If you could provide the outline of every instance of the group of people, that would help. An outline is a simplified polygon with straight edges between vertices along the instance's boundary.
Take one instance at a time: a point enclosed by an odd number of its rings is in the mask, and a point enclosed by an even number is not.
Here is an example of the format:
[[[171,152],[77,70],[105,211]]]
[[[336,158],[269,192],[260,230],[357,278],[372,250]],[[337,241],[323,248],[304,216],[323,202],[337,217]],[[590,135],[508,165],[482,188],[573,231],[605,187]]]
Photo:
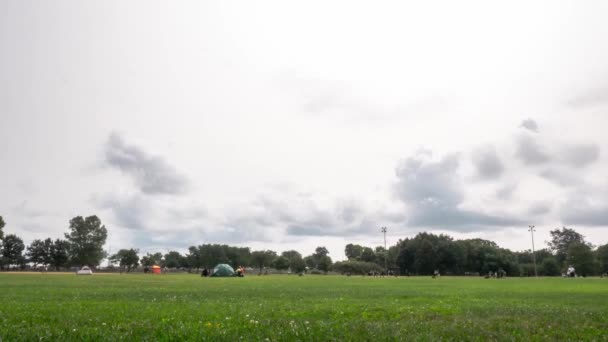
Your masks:
[[[500,268],[495,272],[494,272],[490,270],[488,273],[489,274],[485,276],[486,279],[493,278],[505,278],[507,274],[505,270],[501,268]]]

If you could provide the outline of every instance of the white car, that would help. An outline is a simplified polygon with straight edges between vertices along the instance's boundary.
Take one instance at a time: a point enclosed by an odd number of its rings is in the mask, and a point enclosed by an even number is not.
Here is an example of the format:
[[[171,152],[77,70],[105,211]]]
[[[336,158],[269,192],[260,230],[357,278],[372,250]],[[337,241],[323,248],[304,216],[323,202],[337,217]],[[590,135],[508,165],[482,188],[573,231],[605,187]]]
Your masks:
[[[85,266],[80,269],[80,270],[75,273],[78,275],[92,275],[93,273],[91,269],[87,266]]]

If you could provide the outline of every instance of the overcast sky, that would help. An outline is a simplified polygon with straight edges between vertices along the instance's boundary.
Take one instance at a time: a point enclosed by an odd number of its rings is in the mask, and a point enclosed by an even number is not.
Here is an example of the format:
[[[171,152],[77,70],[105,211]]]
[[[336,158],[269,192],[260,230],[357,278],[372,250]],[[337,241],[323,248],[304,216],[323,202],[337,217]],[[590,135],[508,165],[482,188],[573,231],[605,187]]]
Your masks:
[[[608,1],[511,1],[499,4],[486,1],[308,1],[304,2],[272,1],[45,1],[5,0],[0,2],[0,213],[7,223],[5,233],[16,233],[28,243],[34,238],[61,237],[73,216],[97,214],[109,229],[108,249],[136,247],[143,251],[180,250],[203,243],[227,243],[281,251],[294,248],[308,255],[319,245],[327,246],[334,260],[344,258],[344,244],[351,242],[372,246],[382,244],[381,226],[388,226],[388,244],[423,231],[445,232],[457,238],[481,237],[516,250],[530,249],[529,224],[537,225],[537,249],[549,238],[549,230],[564,225],[575,228],[596,244],[608,243]]]

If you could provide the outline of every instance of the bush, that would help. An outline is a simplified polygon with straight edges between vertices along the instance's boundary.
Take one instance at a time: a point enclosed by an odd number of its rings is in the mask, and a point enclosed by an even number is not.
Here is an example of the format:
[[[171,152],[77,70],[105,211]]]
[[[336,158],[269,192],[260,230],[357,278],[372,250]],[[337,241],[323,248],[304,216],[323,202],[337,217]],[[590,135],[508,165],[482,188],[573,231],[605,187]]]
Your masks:
[[[333,264],[332,270],[339,273],[344,274],[359,274],[361,275],[369,273],[371,271],[379,272],[383,272],[385,270],[375,263],[358,261],[340,261],[342,262],[337,262]]]
[[[558,276],[561,274],[559,265],[555,259],[555,258],[551,257],[550,258],[546,258],[542,261],[539,272],[540,273],[545,276]]]
[[[523,277],[527,277],[534,276],[534,265],[531,263],[524,263],[519,265],[519,269],[520,273],[519,275]]]

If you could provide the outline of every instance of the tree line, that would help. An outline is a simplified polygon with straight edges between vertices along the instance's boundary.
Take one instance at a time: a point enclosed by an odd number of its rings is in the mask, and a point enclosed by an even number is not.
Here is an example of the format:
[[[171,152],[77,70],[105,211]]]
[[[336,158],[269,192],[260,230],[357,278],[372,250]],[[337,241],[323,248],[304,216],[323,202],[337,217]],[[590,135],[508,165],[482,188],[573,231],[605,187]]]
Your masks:
[[[26,264],[49,266],[58,270],[66,267],[88,265],[97,266],[107,255],[103,248],[107,237],[107,230],[96,215],[84,218],[80,216],[75,217],[69,221],[69,232],[63,235],[65,239],[54,239],[49,238],[42,240],[36,239],[26,248],[22,239],[14,234],[4,235],[3,230],[5,223],[4,219],[0,215],[0,270],[12,266],[24,268]]]
[[[141,254],[136,248],[122,249],[110,256],[103,248],[107,238],[107,230],[97,216],[82,217],[78,216],[70,220],[68,230],[63,239],[36,239],[26,248],[22,239],[14,234],[3,235],[5,223],[0,215],[0,269],[11,267],[25,268],[25,265],[51,267],[57,270],[85,266],[97,267],[106,257],[112,265],[128,272],[141,266],[159,265],[163,267],[190,270],[209,269],[220,263],[254,268],[260,273],[269,267],[281,272],[289,270],[298,273],[308,270],[321,273],[332,271],[344,274],[365,274],[371,272],[385,272],[386,268],[394,274],[431,275],[437,270],[442,274],[464,275],[469,274],[485,274],[502,270],[513,276],[530,276],[535,274],[534,258],[536,261],[536,271],[540,276],[560,276],[569,265],[575,266],[578,274],[585,275],[603,274],[608,272],[608,244],[597,247],[586,241],[584,236],[570,228],[552,229],[548,248],[533,252],[529,251],[516,252],[498,246],[495,242],[481,239],[455,240],[448,235],[423,232],[411,238],[400,239],[396,244],[386,249],[380,246],[374,248],[350,243],[345,246],[346,260],[334,263],[325,247],[319,245],[312,254],[305,256],[294,250],[285,251],[279,254],[271,250],[252,251],[249,247],[240,247],[221,244],[204,244],[189,247],[185,254],[175,251]]]

